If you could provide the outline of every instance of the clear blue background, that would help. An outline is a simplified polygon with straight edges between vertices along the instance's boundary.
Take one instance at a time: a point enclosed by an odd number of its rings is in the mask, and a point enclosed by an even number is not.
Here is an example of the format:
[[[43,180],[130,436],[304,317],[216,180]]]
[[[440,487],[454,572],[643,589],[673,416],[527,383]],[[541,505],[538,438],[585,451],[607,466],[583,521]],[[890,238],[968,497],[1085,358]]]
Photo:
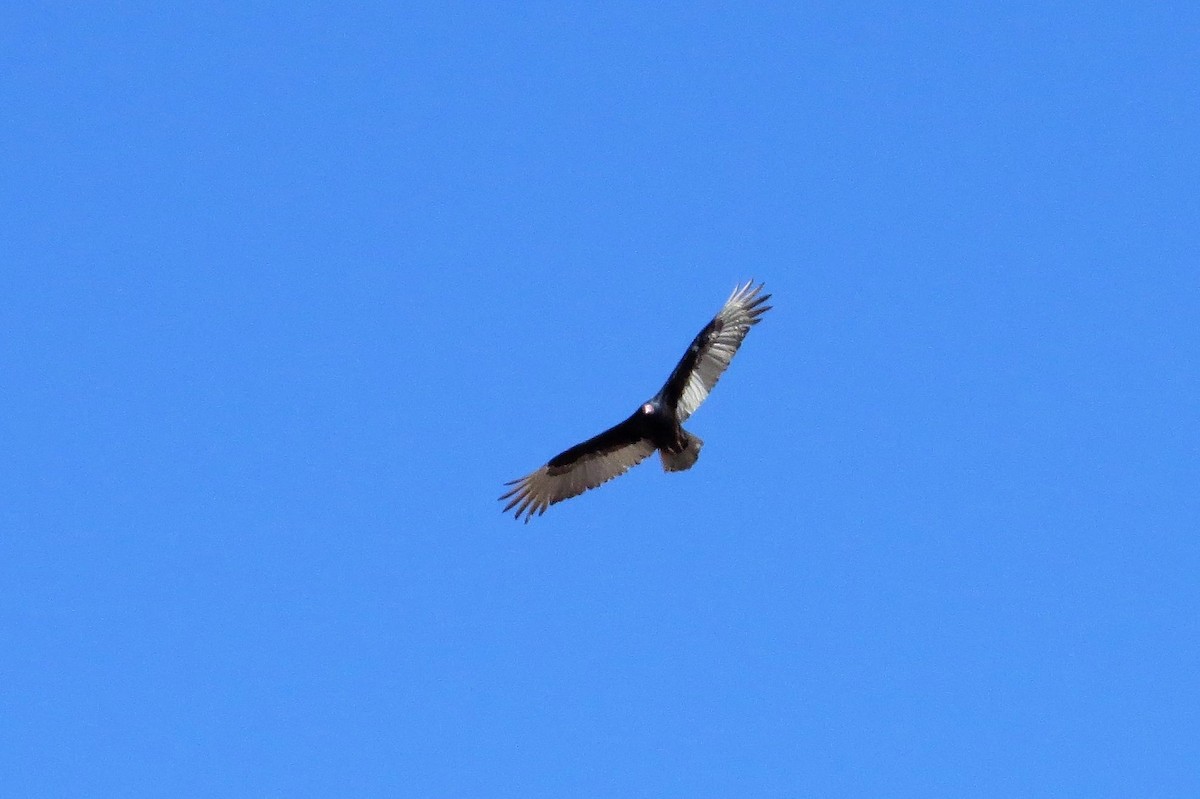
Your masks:
[[[1200,346],[1200,8],[1194,4],[1026,3],[989,10],[954,4],[425,4],[127,4],[7,4],[0,14],[0,445],[0,788],[9,797],[313,796],[700,797],[757,796],[1200,796]],[[524,526],[499,513],[500,485],[622,418],[653,392],[739,279],[765,279],[776,304],[689,427],[708,443],[691,472],[664,476],[655,461]]]

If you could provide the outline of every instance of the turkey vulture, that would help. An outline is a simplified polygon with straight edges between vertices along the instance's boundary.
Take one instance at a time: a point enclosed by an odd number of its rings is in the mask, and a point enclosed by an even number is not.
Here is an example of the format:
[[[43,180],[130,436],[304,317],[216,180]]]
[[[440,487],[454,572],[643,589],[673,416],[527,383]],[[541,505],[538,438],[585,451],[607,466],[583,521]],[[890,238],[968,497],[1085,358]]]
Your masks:
[[[509,500],[503,511],[515,510],[517,520],[524,514],[526,524],[535,513],[541,515],[550,505],[578,495],[620,475],[658,450],[664,471],[682,471],[690,468],[697,461],[703,441],[680,426],[698,408],[718,381],[748,333],[770,307],[763,304],[772,296],[760,294],[763,284],[753,287],[751,281],[736,288],[716,316],[700,331],[659,392],[625,420],[598,435],[553,457],[548,463],[525,477],[506,483],[510,488],[499,500]]]

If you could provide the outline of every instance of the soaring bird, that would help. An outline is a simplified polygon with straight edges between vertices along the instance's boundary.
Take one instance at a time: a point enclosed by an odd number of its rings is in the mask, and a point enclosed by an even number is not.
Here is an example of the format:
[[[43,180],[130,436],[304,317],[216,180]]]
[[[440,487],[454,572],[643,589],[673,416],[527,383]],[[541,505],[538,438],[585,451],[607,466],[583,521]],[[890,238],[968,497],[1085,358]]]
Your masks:
[[[736,287],[717,315],[698,333],[658,393],[641,405],[630,417],[600,434],[557,455],[536,471],[505,484],[511,487],[499,499],[509,501],[502,511],[515,510],[515,518],[528,522],[533,515],[541,515],[551,505],[580,494],[617,477],[658,450],[664,471],[684,471],[694,466],[704,441],[682,428],[682,423],[699,407],[724,373],[749,331],[771,307],[764,304],[772,295],[760,293],[764,284],[752,287],[753,280]]]

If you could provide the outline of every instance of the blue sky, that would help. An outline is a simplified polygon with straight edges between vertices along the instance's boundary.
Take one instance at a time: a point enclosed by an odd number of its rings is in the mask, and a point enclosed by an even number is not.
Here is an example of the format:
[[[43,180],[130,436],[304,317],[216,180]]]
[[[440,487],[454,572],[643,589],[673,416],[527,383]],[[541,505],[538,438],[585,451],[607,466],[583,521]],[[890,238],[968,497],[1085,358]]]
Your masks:
[[[10,796],[658,796],[1194,796],[1200,794],[1200,432],[1197,316],[1200,311],[1200,13],[1193,4],[766,4],[755,6],[612,4],[112,4],[75,8],[16,3],[0,10],[0,251],[0,437],[0,782]],[[666,476],[654,461],[523,526],[498,512],[502,484],[624,417],[659,387],[689,341],[741,279],[764,279],[775,304],[689,427],[707,443],[693,470]]]

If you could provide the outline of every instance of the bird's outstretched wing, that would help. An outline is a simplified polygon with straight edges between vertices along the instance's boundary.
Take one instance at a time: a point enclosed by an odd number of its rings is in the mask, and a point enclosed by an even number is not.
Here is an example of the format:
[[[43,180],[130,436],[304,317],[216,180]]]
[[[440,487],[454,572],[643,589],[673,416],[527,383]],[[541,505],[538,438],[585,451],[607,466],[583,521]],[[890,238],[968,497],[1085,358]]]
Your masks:
[[[509,500],[503,512],[516,508],[515,517],[519,519],[524,513],[526,523],[535,514],[540,515],[551,505],[596,487],[620,475],[652,454],[656,448],[644,435],[644,426],[639,412],[608,430],[557,455],[545,465],[525,477],[505,483],[513,487],[500,497],[500,501]]]
[[[763,304],[770,298],[771,294],[760,294],[764,284],[752,287],[753,280],[736,288],[719,312],[694,339],[663,387],[661,394],[664,400],[675,407],[677,420],[684,422],[706,398],[728,366],[750,329],[770,307]]]

